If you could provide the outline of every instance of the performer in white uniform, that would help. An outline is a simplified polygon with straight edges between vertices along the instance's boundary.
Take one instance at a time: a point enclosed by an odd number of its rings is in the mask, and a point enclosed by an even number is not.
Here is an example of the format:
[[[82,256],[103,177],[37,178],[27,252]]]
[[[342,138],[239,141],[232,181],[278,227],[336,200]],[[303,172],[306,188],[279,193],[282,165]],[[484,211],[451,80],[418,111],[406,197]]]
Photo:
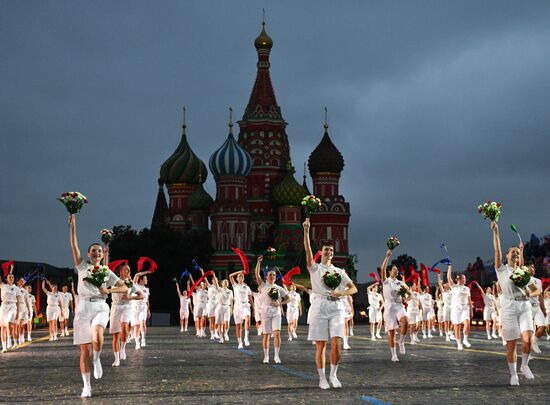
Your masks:
[[[346,350],[352,349],[349,345],[349,338],[352,324],[352,320],[354,315],[353,303],[353,299],[351,295],[349,295],[342,298],[344,301],[345,309],[344,328],[343,345],[343,349]]]
[[[395,339],[396,329],[400,327],[400,335],[398,343],[400,354],[406,354],[404,340],[408,329],[407,316],[403,303],[402,297],[398,294],[398,289],[403,288],[408,289],[405,283],[401,280],[397,280],[398,270],[396,266],[392,265],[389,270],[389,277],[386,277],[387,267],[390,258],[392,254],[392,250],[388,249],[384,259],[380,267],[381,271],[381,279],[383,287],[384,305],[385,306],[384,313],[385,330],[388,332],[390,349],[393,363],[399,361],[397,355],[395,345]]]
[[[179,284],[176,279],[176,287],[178,296],[180,303],[180,308],[179,312],[180,318],[180,332],[188,332],[188,322],[190,310],[193,311],[193,307],[190,299],[187,294],[189,290],[190,286],[190,280],[187,281],[187,289],[182,292],[180,289]]]
[[[146,332],[147,328],[146,321],[150,317],[149,298],[150,293],[148,287],[146,287],[148,280],[146,274],[152,273],[149,271],[142,271],[144,272],[139,272],[134,275],[133,282],[133,294],[141,293],[142,299],[131,301],[132,314],[131,321],[135,342],[135,349],[138,350],[142,347],[146,347]],[[140,339],[140,333],[141,335],[141,342]]]
[[[442,274],[438,274],[438,284],[441,291],[443,302],[443,319],[445,330],[446,337],[446,341],[455,340],[453,329],[451,323],[451,313],[452,299],[451,295],[450,286],[448,283],[442,284],[441,275]]]
[[[207,287],[207,311],[206,309],[207,314],[210,334],[210,339],[213,340],[219,339],[219,338],[216,326],[216,310],[218,303],[218,299],[217,295],[219,290],[208,281],[208,276],[203,280],[205,280]]]
[[[531,336],[533,332],[533,322],[531,305],[528,297],[540,295],[540,291],[532,279],[525,287],[521,288],[515,285],[510,278],[513,271],[519,267],[523,260],[523,249],[514,246],[508,249],[506,256],[507,264],[503,264],[498,224],[491,221],[491,227],[493,235],[494,255],[495,255],[494,264],[497,274],[498,281],[501,289],[501,306],[502,334],[507,343],[506,347],[507,351],[506,356],[510,373],[510,385],[519,385],[519,379],[517,373],[517,340],[521,338],[522,342],[522,360],[521,371],[526,379],[535,379],[528,365],[531,348]]]
[[[29,317],[29,309],[27,299],[27,291],[24,287],[26,280],[22,277],[17,280],[17,285],[20,289],[20,293],[17,298],[18,302],[18,315],[16,333],[17,331],[17,342],[19,345],[25,343],[25,328],[27,325]]]
[[[65,284],[62,288],[62,292],[59,293],[61,303],[59,319],[61,332],[61,336],[69,336],[68,328],[70,312],[74,312],[73,299],[72,294],[68,292],[68,288]]]
[[[87,255],[89,262],[83,259],[78,245],[76,231],[76,216],[72,213],[69,217],[71,249],[75,266],[78,273],[78,291],[79,297],[74,319],[73,332],[74,345],[80,345],[80,369],[84,385],[81,397],[91,397],[91,386],[90,375],[92,362],[94,367],[94,377],[97,379],[101,378],[103,373],[100,360],[100,356],[104,339],[103,333],[109,319],[109,308],[105,301],[105,297],[110,293],[119,292],[123,293],[127,291],[127,285],[108,269],[104,269],[100,267],[104,254],[103,247],[99,244],[92,244],[88,249]],[[84,279],[93,275],[98,271],[106,271],[106,278],[100,288]],[[93,351],[93,361],[89,361]]]
[[[433,337],[431,333],[433,324],[432,322],[433,318],[433,297],[431,296],[429,286],[422,287],[422,291],[419,295],[420,300],[422,308],[422,324],[421,326],[424,340],[426,337],[431,338]],[[426,328],[427,330],[427,337],[426,334]]]
[[[418,292],[418,285],[415,281],[410,288],[410,294],[405,300],[407,303],[407,315],[409,326],[410,337],[412,346],[413,345],[420,341],[419,340],[417,334],[420,328],[421,320],[421,316],[422,306],[420,300],[420,295]]]
[[[371,340],[374,341],[381,338],[380,332],[382,327],[382,319],[383,302],[382,295],[378,291],[379,283],[377,282],[368,287],[367,291],[369,308],[368,309],[369,322],[370,324]]]
[[[546,330],[546,312],[548,309],[545,305],[543,294],[538,295],[540,296],[530,297],[530,302],[532,307],[532,311],[535,330],[532,336],[531,346],[534,353],[542,353],[538,345],[539,339],[542,337]],[[535,277],[535,266],[531,263],[528,267],[531,274],[531,277],[539,291],[543,290],[541,279]]]
[[[238,342],[238,348],[243,349],[242,330],[244,321],[244,346],[250,346],[249,337],[251,322],[251,303],[253,295],[251,289],[244,282],[244,278],[243,271],[238,271],[229,275],[229,279],[233,289],[234,295],[234,304],[233,315],[236,328],[236,334]],[[235,282],[235,275],[237,278],[237,282]]]
[[[550,328],[550,286],[548,286],[544,291],[544,302],[546,313],[547,336],[547,340],[550,340],[550,334],[549,336],[548,331]]]
[[[203,314],[202,297],[205,285],[205,283],[201,282],[198,289],[195,290],[191,295],[193,303],[194,308],[193,313],[195,328],[197,337],[202,337],[202,318]],[[194,284],[192,279],[191,282]]]
[[[224,279],[220,287],[216,276],[214,274],[213,281],[214,286],[217,291],[216,296],[217,301],[215,313],[215,323],[217,334],[219,337],[219,342],[221,343],[229,341],[228,331],[229,329],[229,324],[231,313],[231,309],[233,301],[233,292],[228,288],[229,282]]]
[[[29,318],[27,322],[27,339],[29,342],[32,341],[31,332],[32,334],[33,320],[34,316],[37,312],[36,303],[36,299],[34,295],[32,295],[32,286],[28,285],[26,286],[27,292],[27,304],[30,312],[29,313]]]
[[[263,338],[262,344],[264,355],[263,363],[269,363],[269,352],[270,336],[273,335],[274,339],[274,363],[281,363],[280,357],[281,335],[280,337],[281,323],[281,306],[287,303],[289,298],[285,290],[281,287],[275,284],[276,278],[276,274],[274,270],[268,271],[265,282],[261,279],[260,272],[260,267],[263,257],[259,255],[255,269],[255,275],[259,290],[261,294],[262,306],[261,319]]]
[[[458,350],[463,350],[463,345],[467,347],[471,347],[468,339],[470,327],[470,320],[473,316],[473,304],[471,300],[471,295],[470,290],[465,284],[466,279],[464,274],[459,274],[457,277],[457,283],[455,284],[452,278],[452,265],[448,265],[447,278],[448,282],[451,287],[451,322],[454,328],[454,335],[456,339]],[[460,339],[461,331],[461,326],[463,326],[464,337],[462,343]]]
[[[302,314],[301,298],[300,294],[296,292],[296,286],[291,284],[290,289],[284,287],[288,294],[289,300],[287,304],[286,315],[288,336],[288,340],[291,341],[298,338],[296,331],[298,325],[298,321]]]
[[[323,244],[321,248],[321,263],[316,263],[313,259],[313,254],[310,241],[310,221],[307,217],[303,224],[304,232],[304,245],[312,289],[315,294],[315,298],[310,307],[311,317],[309,327],[308,340],[316,341],[316,365],[319,376],[319,388],[328,390],[329,386],[325,376],[326,350],[327,341],[330,340],[331,350],[330,357],[331,369],[329,377],[330,384],[335,388],[341,388],[342,384],[336,376],[341,355],[340,344],[344,335],[345,307],[342,298],[356,293],[357,289],[352,281],[343,269],[335,267],[332,263],[334,252],[334,246],[329,243]],[[340,276],[340,284],[333,289],[329,288],[323,280],[327,273]]]
[[[6,283],[4,283],[0,276],[0,291],[1,295],[0,316],[1,337],[2,345],[2,352],[5,352],[12,347],[12,332],[16,329],[18,312],[19,312],[19,306],[17,298],[20,293],[19,288],[14,284],[13,265],[11,265],[9,273],[6,279]]]
[[[490,340],[493,338],[497,338],[496,333],[496,323],[497,313],[494,294],[493,296],[491,287],[487,287],[485,292],[481,287],[475,280],[474,283],[480,292],[484,302],[483,319],[486,324],[486,329],[487,339]],[[491,324],[492,326],[492,337],[491,334]]]
[[[58,328],[57,323],[60,314],[60,310],[62,303],[57,284],[51,284],[48,280],[44,279],[42,282],[42,289],[44,293],[47,297],[47,308],[46,312],[47,316],[47,320],[49,325],[49,332],[50,336],[49,341],[54,341],[58,340],[57,333]],[[46,282],[51,290],[49,292],[46,288]]]
[[[261,317],[262,305],[261,294],[258,290],[257,292],[253,292],[253,305],[255,324],[258,336],[262,335],[261,322]]]
[[[444,308],[443,310],[444,304],[443,298],[442,296],[439,285],[438,286],[436,290],[436,298],[437,316],[437,320],[439,331],[439,336],[443,336],[444,322]]]
[[[128,291],[124,293],[112,293],[112,304],[110,313],[109,332],[112,336],[112,345],[114,357],[113,367],[118,367],[120,364],[120,360],[126,360],[126,351],[125,351],[127,339],[130,331],[130,325],[132,317],[132,308],[131,303],[137,300],[143,300],[143,294],[135,289],[135,285],[130,276],[131,269],[127,264],[123,264],[115,270],[119,272],[120,278],[128,288]]]

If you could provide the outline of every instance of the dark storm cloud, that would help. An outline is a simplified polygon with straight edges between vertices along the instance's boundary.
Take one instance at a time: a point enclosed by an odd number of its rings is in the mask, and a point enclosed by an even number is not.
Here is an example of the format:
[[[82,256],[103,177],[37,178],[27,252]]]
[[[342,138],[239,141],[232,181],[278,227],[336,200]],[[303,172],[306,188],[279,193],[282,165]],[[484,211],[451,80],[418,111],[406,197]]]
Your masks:
[[[232,105],[239,118],[248,100],[257,68],[253,41],[259,31],[262,5],[267,8],[268,31],[274,41],[271,73],[278,101],[287,120],[292,158],[300,178],[303,163],[322,136],[323,106],[328,105],[331,137],[346,159],[340,188],[352,206],[350,233],[351,252],[359,255],[362,280],[382,258],[386,236],[397,233],[404,244],[399,249],[429,263],[439,257],[439,242],[446,241],[459,269],[476,256],[491,257],[489,226],[476,215],[475,206],[487,197],[504,202],[503,225],[514,222],[526,233],[548,234],[550,212],[548,182],[549,169],[550,49],[550,5],[546,2],[312,2],[308,3],[206,2],[2,2],[0,15],[2,96],[0,100],[0,126],[3,153],[0,208],[2,223],[2,257],[50,262],[59,265],[70,264],[65,216],[55,197],[61,191],[79,189],[92,200],[79,217],[79,234],[83,245],[97,238],[99,228],[128,223],[137,228],[149,226],[155,202],[159,167],[179,143],[182,105],[187,104],[189,144],[205,163],[227,135],[227,106]],[[503,233],[504,244],[514,243],[513,234]],[[209,178],[206,189],[214,195],[214,182]]]

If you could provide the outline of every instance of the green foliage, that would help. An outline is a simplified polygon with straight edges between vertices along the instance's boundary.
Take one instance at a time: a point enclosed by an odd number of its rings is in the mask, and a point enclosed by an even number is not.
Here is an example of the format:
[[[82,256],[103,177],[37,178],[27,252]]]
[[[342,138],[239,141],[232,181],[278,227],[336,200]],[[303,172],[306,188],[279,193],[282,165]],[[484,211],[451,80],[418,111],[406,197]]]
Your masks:
[[[410,256],[405,253],[405,254],[400,255],[390,263],[400,269],[402,265],[402,267],[407,273],[408,275],[409,269],[411,265],[416,269],[414,270],[418,270],[417,262],[415,258],[411,256]]]

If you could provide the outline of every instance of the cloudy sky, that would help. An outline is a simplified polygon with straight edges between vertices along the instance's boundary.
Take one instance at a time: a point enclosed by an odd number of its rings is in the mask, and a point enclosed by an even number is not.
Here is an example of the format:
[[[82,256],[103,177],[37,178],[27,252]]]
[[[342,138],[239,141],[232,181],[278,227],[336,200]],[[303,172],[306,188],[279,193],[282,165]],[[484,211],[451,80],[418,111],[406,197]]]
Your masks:
[[[516,241],[508,226],[515,222],[525,235],[550,233],[550,3],[546,1],[399,1],[315,1],[305,2],[285,1],[14,1],[0,0],[0,123],[2,162],[0,177],[1,257],[70,266],[67,215],[55,197],[67,190],[79,190],[91,199],[78,218],[81,245],[97,240],[99,229],[125,223],[139,229],[150,225],[156,197],[159,167],[180,142],[181,106],[187,105],[189,143],[204,162],[227,136],[228,106],[233,106],[237,116],[242,115],[255,78],[257,55],[252,44],[261,27],[262,7],[266,8],[268,31],[275,43],[271,55],[271,74],[279,104],[287,122],[292,158],[301,177],[303,164],[322,136],[323,106],[329,107],[330,135],[347,162],[341,180],[341,191],[351,204],[350,250],[359,256],[360,281],[382,261],[387,235],[396,234],[403,243],[395,253],[408,253],[429,264],[442,257],[438,244],[445,242],[459,270],[478,256],[489,258],[492,254],[489,224],[476,213],[476,204],[489,198],[503,203],[501,226],[505,246]],[[205,188],[213,195],[216,189],[210,175]]]

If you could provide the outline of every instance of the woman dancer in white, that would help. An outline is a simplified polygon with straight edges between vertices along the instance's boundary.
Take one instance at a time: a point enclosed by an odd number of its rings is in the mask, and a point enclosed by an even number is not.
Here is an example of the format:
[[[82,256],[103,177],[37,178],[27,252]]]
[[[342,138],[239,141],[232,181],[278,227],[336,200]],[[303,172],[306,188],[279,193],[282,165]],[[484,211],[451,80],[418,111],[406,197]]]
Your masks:
[[[285,290],[281,287],[275,284],[276,278],[276,273],[272,270],[268,271],[265,284],[260,275],[260,268],[263,257],[259,255],[255,269],[255,275],[259,290],[261,294],[262,306],[261,319],[262,325],[263,341],[262,343],[264,355],[263,363],[269,363],[269,354],[270,336],[273,335],[274,339],[274,363],[281,363],[280,357],[281,335],[280,337],[281,323],[281,306],[287,303],[289,299]],[[278,298],[274,299],[270,297],[270,293],[274,294],[276,289],[278,293]]]
[[[548,286],[544,291],[544,302],[546,313],[547,336],[547,340],[550,340],[550,334],[549,336],[548,332],[550,329],[550,286]]]
[[[381,271],[381,279],[383,287],[384,305],[385,306],[384,313],[385,330],[388,332],[391,357],[392,362],[399,362],[397,355],[395,345],[395,339],[396,329],[400,327],[400,335],[398,343],[400,354],[406,354],[404,341],[407,331],[407,315],[404,308],[401,296],[397,292],[400,288],[404,288],[408,289],[405,283],[401,280],[397,280],[398,270],[396,266],[392,265],[389,270],[389,277],[386,277],[387,267],[390,258],[392,254],[392,250],[388,249],[384,259],[380,267]]]
[[[233,313],[236,330],[236,334],[238,342],[238,348],[243,349],[242,330],[244,321],[244,346],[250,346],[249,337],[251,322],[251,303],[253,295],[251,289],[244,282],[244,278],[243,271],[238,271],[229,275],[229,279],[233,289],[234,295],[234,306]],[[237,282],[235,282],[235,275],[237,278]]]
[[[438,284],[441,291],[443,302],[443,319],[446,337],[446,341],[455,340],[454,334],[451,323],[451,315],[452,299],[451,295],[450,286],[448,283],[442,284],[441,275],[442,274],[438,274]]]
[[[470,327],[470,320],[473,315],[473,304],[471,300],[471,295],[470,290],[465,284],[466,279],[464,274],[459,274],[457,277],[457,283],[454,283],[452,279],[452,265],[448,265],[447,278],[448,282],[451,287],[451,321],[454,328],[454,336],[456,340],[458,350],[463,350],[463,346],[471,347],[468,339]],[[463,326],[464,337],[461,343],[461,326]]]
[[[422,321],[421,327],[422,329],[423,339],[429,338],[433,337],[431,333],[433,324],[433,298],[430,293],[430,289],[428,285],[422,288],[422,291],[419,295],[421,305],[422,309],[421,321]],[[427,330],[427,336],[426,333],[426,328]]]
[[[32,341],[31,332],[32,334],[33,320],[34,316],[37,312],[36,303],[36,299],[34,295],[32,293],[32,286],[28,285],[26,286],[27,292],[27,304],[30,312],[29,313],[29,318],[27,322],[27,339],[29,342]]]
[[[130,268],[126,263],[114,270],[118,270],[120,278],[128,288],[128,291],[123,293],[112,293],[112,305],[110,313],[110,326],[109,333],[112,334],[112,345],[114,357],[113,367],[118,367],[120,364],[120,360],[126,360],[126,344],[130,330],[130,324],[132,317],[132,308],[131,303],[137,300],[142,300],[143,296],[142,292],[136,290],[135,285],[131,279],[130,274]]]
[[[61,332],[61,337],[65,336],[69,336],[68,328],[70,312],[74,312],[73,299],[72,294],[68,292],[68,288],[66,285],[62,285],[62,291],[59,293],[61,305],[60,308],[59,320]]]
[[[368,310],[369,322],[370,324],[371,340],[374,341],[381,338],[380,332],[382,327],[382,319],[383,302],[382,295],[378,291],[379,283],[377,282],[368,287],[367,292],[369,306]]]
[[[343,349],[346,350],[352,349],[349,345],[349,339],[351,327],[351,323],[354,315],[353,305],[353,301],[352,296],[348,295],[343,297],[345,308],[344,328],[343,345]]]
[[[207,286],[207,297],[206,314],[208,318],[209,329],[210,333],[210,340],[215,340],[220,338],[217,331],[216,324],[216,310],[218,303],[218,298],[217,296],[219,288],[212,284],[208,280],[208,276],[204,279]]]
[[[49,332],[50,336],[49,341],[54,341],[58,340],[57,333],[57,322],[59,318],[60,314],[60,310],[62,303],[61,298],[59,294],[57,284],[51,284],[48,280],[44,279],[42,282],[42,289],[44,293],[47,297],[47,308],[46,312],[47,316],[47,320],[49,325]],[[46,288],[46,283],[51,290],[50,292]]]
[[[25,342],[25,328],[27,324],[29,317],[29,309],[27,299],[27,291],[24,287],[26,280],[22,277],[17,280],[17,284],[20,290],[20,293],[17,298],[18,302],[18,307],[17,332],[17,343],[20,345]]]
[[[217,303],[215,313],[215,322],[217,334],[219,337],[219,343],[223,343],[229,341],[228,331],[229,329],[229,324],[231,313],[231,308],[233,300],[233,292],[228,287],[229,283],[226,279],[222,280],[221,289],[218,283],[217,277],[213,275],[213,283],[217,291],[216,295]]]
[[[328,242],[321,246],[321,263],[316,263],[313,259],[313,254],[310,241],[310,221],[307,217],[303,224],[304,232],[304,246],[312,288],[316,296],[310,307],[311,316],[309,327],[308,340],[316,341],[316,355],[315,360],[319,378],[319,388],[328,390],[329,386],[325,376],[326,350],[327,343],[330,339],[331,352],[330,357],[330,371],[329,380],[334,388],[341,388],[342,384],[337,377],[337,371],[341,356],[340,347],[341,340],[344,336],[345,308],[341,298],[355,294],[358,290],[352,281],[343,269],[335,267],[332,263],[334,252],[334,246]],[[340,276],[340,284],[333,289],[329,288],[323,280],[325,275],[329,272]]]
[[[532,312],[535,330],[532,336],[531,346],[534,353],[542,353],[538,345],[539,339],[542,337],[546,330],[546,311],[549,309],[545,307],[543,294],[538,295],[540,296],[530,297],[530,301],[532,308]],[[542,283],[540,279],[535,277],[535,266],[529,263],[528,267],[531,274],[531,277],[536,286],[539,291],[542,291]]]
[[[18,312],[19,312],[19,306],[17,298],[20,293],[19,288],[14,284],[13,265],[11,265],[9,273],[6,279],[6,283],[4,283],[0,276],[0,289],[1,293],[0,318],[1,335],[2,347],[2,352],[5,352],[12,347],[12,332],[16,329]]]
[[[187,284],[187,289],[182,292],[179,286],[179,284],[176,280],[176,287],[178,296],[180,303],[180,308],[179,312],[180,318],[180,332],[188,332],[188,322],[190,310],[193,311],[193,307],[190,299],[187,294],[190,287],[190,282],[188,279]]]
[[[501,304],[502,334],[507,343],[506,345],[507,351],[506,356],[510,373],[510,385],[519,385],[519,379],[517,373],[517,357],[516,348],[518,339],[522,340],[522,360],[521,371],[526,379],[535,379],[528,365],[531,348],[531,336],[533,332],[533,323],[531,305],[529,301],[529,296],[537,296],[540,292],[532,279],[526,287],[522,288],[515,285],[510,278],[511,274],[520,265],[522,258],[520,249],[514,246],[508,249],[506,254],[507,264],[503,264],[498,224],[493,221],[491,227],[493,235],[494,255],[494,264],[497,274],[498,281],[501,289]]]
[[[131,326],[133,327],[133,331],[135,342],[135,349],[138,350],[142,347],[146,347],[146,332],[147,328],[146,321],[150,317],[149,298],[150,293],[148,287],[146,287],[148,280],[146,275],[151,273],[150,270],[135,273],[133,280],[133,292],[136,293],[141,292],[142,298],[138,300],[131,300],[132,313]],[[141,342],[140,339],[140,333],[141,335]]]
[[[421,320],[421,316],[422,306],[420,300],[420,295],[418,292],[418,284],[414,281],[410,288],[410,294],[405,300],[407,303],[407,314],[409,326],[410,338],[412,346],[413,345],[420,341],[419,340],[417,334],[420,328]]]
[[[436,290],[436,298],[437,316],[437,320],[439,331],[439,336],[443,336],[444,320],[444,308],[443,310],[444,305],[443,298],[440,289],[439,284]],[[447,336],[447,332],[445,331],[446,336]]]
[[[252,293],[253,297],[253,310],[255,322],[256,331],[258,336],[262,335],[261,322],[262,301],[261,297],[261,293],[258,291]]]
[[[304,286],[297,284],[292,284],[303,293],[308,294],[310,303],[310,309],[312,303],[315,298],[315,296],[314,292],[310,289],[304,287]],[[307,312],[306,324],[309,326],[311,318],[311,312],[309,309]],[[316,345],[316,341],[312,340],[312,345]]]
[[[94,378],[99,379],[103,374],[100,357],[104,339],[104,331],[109,319],[109,308],[105,301],[106,295],[116,292],[126,292],[127,288],[123,281],[108,269],[104,269],[107,275],[105,281],[100,288],[83,279],[98,271],[103,271],[100,267],[104,255],[103,248],[100,244],[92,244],[88,249],[87,255],[89,262],[83,259],[78,245],[76,231],[76,216],[72,213],[69,217],[71,249],[75,266],[78,273],[78,287],[79,299],[75,312],[73,334],[74,344],[80,346],[80,369],[84,385],[81,397],[91,397],[91,384],[90,375],[92,362],[94,367]],[[93,359],[90,363],[90,355],[93,355]]]
[[[483,319],[486,324],[486,329],[487,339],[490,340],[493,338],[497,338],[496,333],[496,323],[495,323],[497,315],[494,295],[492,293],[492,287],[487,287],[485,292],[481,287],[475,280],[474,283],[480,292],[482,296],[484,304]],[[492,327],[492,336],[491,333],[491,325]]]
[[[289,290],[285,288],[287,291],[289,298],[287,305],[286,315],[288,336],[288,342],[298,338],[296,331],[298,325],[298,321],[302,314],[301,298],[300,294],[296,292],[296,285],[291,285]]]

